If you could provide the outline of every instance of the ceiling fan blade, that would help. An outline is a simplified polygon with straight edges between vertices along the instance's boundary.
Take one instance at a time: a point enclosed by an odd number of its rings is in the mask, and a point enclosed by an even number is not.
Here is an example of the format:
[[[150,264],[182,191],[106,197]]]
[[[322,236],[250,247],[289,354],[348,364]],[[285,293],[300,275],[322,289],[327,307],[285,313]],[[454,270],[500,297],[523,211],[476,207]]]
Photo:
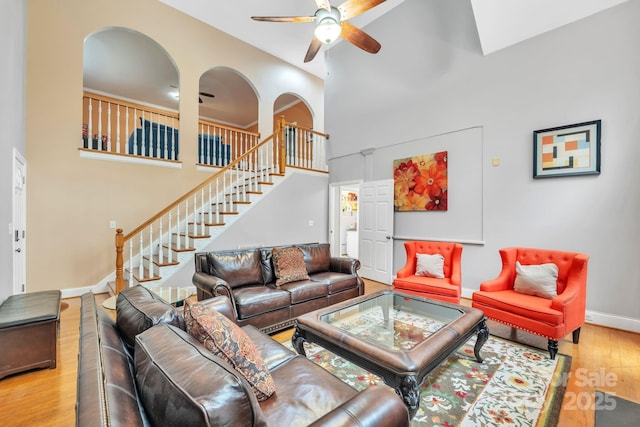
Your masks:
[[[324,9],[328,11],[331,11],[331,6],[330,1],[326,0],[315,0],[315,2],[318,8],[320,9]]]
[[[380,50],[381,46],[379,42],[360,29],[345,21],[341,23],[342,28],[341,37],[358,47],[370,53],[375,54]]]
[[[315,16],[302,17],[300,16],[281,17],[269,16],[253,16],[250,18],[257,21],[278,22],[312,22],[315,20]]]
[[[386,0],[347,0],[336,8],[340,11],[342,21],[352,18],[361,14],[385,1]]]
[[[320,49],[322,45],[322,43],[318,38],[314,36],[311,42],[305,57],[304,61],[305,63],[309,62],[314,59],[316,55]]]

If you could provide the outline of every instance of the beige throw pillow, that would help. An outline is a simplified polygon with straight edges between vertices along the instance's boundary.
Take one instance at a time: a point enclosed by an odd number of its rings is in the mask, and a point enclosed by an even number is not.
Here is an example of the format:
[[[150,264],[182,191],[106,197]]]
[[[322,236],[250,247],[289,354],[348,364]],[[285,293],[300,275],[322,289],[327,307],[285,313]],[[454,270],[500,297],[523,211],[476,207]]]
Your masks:
[[[415,275],[417,276],[421,276],[437,278],[444,278],[444,273],[443,269],[444,265],[444,256],[440,254],[416,254],[417,260],[416,272]]]
[[[524,294],[538,296],[551,299],[557,296],[557,285],[558,269],[557,265],[550,263],[535,265],[528,265],[524,266],[516,261],[516,278],[514,284],[514,291]]]

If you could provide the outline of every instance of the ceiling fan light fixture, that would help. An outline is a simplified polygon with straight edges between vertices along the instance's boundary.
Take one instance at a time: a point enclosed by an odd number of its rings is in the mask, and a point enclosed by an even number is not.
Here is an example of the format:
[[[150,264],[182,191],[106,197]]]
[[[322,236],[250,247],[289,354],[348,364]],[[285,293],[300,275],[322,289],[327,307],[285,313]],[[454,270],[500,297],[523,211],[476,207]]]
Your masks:
[[[314,31],[315,37],[323,43],[329,44],[336,40],[340,36],[341,32],[341,27],[339,23],[332,17],[326,17],[319,22]]]

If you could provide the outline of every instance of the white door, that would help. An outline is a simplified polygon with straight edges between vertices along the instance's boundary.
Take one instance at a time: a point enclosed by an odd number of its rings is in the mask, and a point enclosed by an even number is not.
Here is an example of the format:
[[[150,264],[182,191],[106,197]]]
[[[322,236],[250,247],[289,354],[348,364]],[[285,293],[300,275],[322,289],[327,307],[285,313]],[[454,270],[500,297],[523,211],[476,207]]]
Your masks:
[[[362,183],[360,187],[359,219],[359,258],[361,265],[360,276],[387,284],[392,284],[393,246],[393,218],[394,214],[393,201],[393,179],[376,181]]]
[[[13,244],[13,294],[26,293],[26,244],[25,240],[26,234],[26,163],[24,157],[14,148],[13,173],[13,179],[14,183],[13,188],[12,238]]]

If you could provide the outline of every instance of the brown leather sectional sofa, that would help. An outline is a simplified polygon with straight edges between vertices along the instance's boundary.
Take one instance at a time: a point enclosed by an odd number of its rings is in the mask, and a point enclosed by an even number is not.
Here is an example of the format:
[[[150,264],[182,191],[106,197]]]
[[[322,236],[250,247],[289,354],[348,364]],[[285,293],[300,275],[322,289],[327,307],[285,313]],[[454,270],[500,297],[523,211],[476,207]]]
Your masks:
[[[273,333],[292,326],[296,316],[364,294],[364,284],[357,271],[360,267],[359,259],[331,257],[329,243],[308,243],[277,247],[284,248],[293,246],[301,248],[309,279],[277,286],[272,259],[272,247],[195,253],[195,272],[193,276],[193,283],[197,289],[198,300],[224,295],[229,298],[239,325],[252,325],[267,333]]]
[[[304,357],[292,352],[251,325],[242,328],[256,346],[275,383],[275,393],[259,403],[247,381],[229,364],[217,357],[183,329],[185,322],[180,309],[174,309],[141,285],[121,291],[117,303],[117,322],[96,304],[93,295],[89,293],[82,296],[77,386],[76,426],[278,426],[409,426],[407,409],[392,389],[382,386],[372,386],[359,392]],[[217,310],[233,320],[233,309],[225,296],[210,301]]]

